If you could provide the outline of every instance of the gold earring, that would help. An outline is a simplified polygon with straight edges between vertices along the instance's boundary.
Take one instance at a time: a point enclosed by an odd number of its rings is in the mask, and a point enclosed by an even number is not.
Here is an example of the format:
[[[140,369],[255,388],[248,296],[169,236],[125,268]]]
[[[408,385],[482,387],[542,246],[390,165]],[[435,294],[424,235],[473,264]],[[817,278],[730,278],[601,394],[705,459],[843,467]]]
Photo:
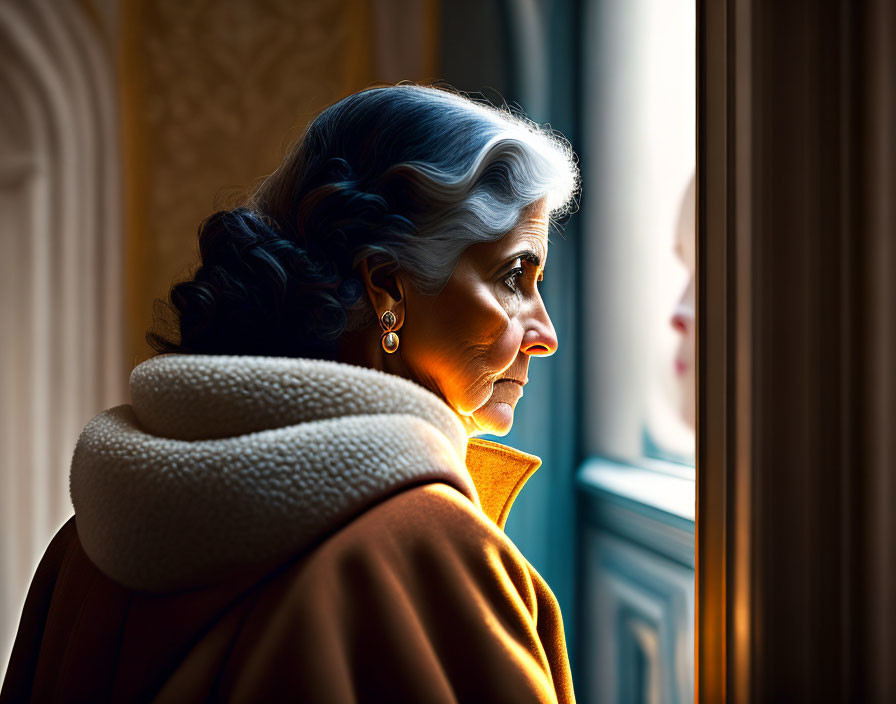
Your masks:
[[[395,314],[390,310],[386,310],[380,318],[380,324],[384,331],[381,340],[382,346],[385,352],[389,354],[396,352],[399,346],[399,338],[397,333],[393,329],[397,321]]]

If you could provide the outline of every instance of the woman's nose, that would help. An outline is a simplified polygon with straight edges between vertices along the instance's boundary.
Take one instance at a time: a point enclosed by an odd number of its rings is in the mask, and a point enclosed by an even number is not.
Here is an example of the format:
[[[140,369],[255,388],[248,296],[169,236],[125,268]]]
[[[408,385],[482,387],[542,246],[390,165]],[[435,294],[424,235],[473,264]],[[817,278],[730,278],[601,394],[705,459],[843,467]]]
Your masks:
[[[557,335],[551,320],[544,306],[543,302],[539,301],[538,308],[528,322],[521,346],[521,351],[530,356],[549,356],[556,352],[558,345]]]

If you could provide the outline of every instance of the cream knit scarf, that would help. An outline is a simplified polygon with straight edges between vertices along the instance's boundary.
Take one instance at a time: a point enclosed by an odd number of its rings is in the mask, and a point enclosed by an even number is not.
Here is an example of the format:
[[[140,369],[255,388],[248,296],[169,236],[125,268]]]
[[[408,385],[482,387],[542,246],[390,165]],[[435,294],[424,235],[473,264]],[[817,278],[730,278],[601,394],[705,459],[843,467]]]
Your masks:
[[[149,591],[165,591],[208,584],[243,569],[278,564],[301,552],[376,502],[410,486],[431,482],[447,482],[479,506],[475,488],[464,463],[467,436],[452,410],[431,392],[409,381],[371,369],[318,360],[277,358],[168,355],[151,359],[135,368],[130,379],[132,403],[107,410],[90,421],[79,438],[72,462],[70,484],[79,538],[88,556],[106,574],[125,585]]]

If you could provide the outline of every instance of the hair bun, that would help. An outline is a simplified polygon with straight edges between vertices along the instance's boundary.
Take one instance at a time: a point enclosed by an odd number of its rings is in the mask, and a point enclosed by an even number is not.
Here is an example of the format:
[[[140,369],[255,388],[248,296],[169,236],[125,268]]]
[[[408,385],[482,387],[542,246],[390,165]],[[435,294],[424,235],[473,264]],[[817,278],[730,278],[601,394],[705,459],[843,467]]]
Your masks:
[[[228,267],[238,267],[245,252],[266,242],[274,242],[277,238],[277,234],[271,223],[247,208],[215,212],[200,225],[199,238],[199,251],[202,264],[206,266],[218,265]]]
[[[359,282],[345,283],[332,263],[318,261],[295,242],[284,238],[271,220],[247,208],[216,212],[204,220],[199,229],[199,247],[201,263],[192,280],[174,284],[170,294],[170,305],[179,321],[180,343],[154,332],[146,337],[156,351],[216,354],[251,354],[255,355],[329,357],[334,353],[333,346],[345,328],[347,320],[345,305],[356,302]]]

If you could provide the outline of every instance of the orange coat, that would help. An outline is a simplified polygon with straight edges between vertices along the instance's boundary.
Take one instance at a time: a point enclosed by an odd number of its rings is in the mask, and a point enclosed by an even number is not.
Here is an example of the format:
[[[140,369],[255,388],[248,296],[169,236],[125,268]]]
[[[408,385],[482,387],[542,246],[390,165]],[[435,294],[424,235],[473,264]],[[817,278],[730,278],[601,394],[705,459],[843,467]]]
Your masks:
[[[530,456],[481,440],[471,440],[467,459],[475,480],[503,473],[480,491],[484,514],[453,488],[437,482],[405,490],[369,509],[306,555],[302,555],[269,575],[251,575],[211,588],[165,595],[142,593],[121,586],[98,571],[82,551],[73,520],[60,529],[38,568],[27,601],[0,701],[66,701],[189,702],[219,700],[254,702],[284,699],[305,702],[574,702],[560,612],[550,589],[500,529],[520,484],[537,466]]]
[[[178,358],[143,363],[131,377],[133,405],[101,413],[82,433],[71,470],[75,516],[56,534],[37,570],[26,602],[0,702],[84,701],[163,702],[229,701],[374,702],[574,702],[560,612],[550,589],[502,531],[513,498],[541,461],[530,455],[479,439],[467,440],[442,402],[409,382],[368,370],[311,361]],[[394,468],[385,467],[374,452],[384,437],[391,449],[405,443]],[[353,457],[353,466],[333,464],[340,457]],[[272,551],[255,559],[250,549]],[[290,516],[306,507],[309,518]]]

